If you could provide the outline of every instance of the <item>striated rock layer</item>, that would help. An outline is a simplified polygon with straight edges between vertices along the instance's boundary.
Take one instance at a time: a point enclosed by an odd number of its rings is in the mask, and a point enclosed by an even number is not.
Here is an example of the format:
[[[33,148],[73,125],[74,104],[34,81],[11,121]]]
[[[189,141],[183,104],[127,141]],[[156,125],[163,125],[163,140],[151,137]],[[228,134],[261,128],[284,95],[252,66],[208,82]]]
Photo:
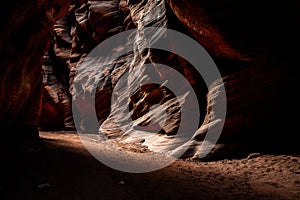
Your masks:
[[[1,83],[0,98],[0,125],[2,129],[1,133],[4,144],[6,137],[18,139],[34,137],[38,137],[38,127],[41,107],[42,105],[42,67],[43,55],[49,46],[50,38],[50,32],[56,20],[60,18],[67,12],[69,1],[43,0],[38,1],[11,1],[6,3],[1,14],[2,20],[0,34],[0,44],[1,66],[0,79]]]
[[[249,2],[224,1],[168,0],[164,1],[146,0],[132,0],[88,1],[81,0],[70,3],[49,1],[30,3],[11,4],[3,15],[5,19],[0,41],[3,70],[0,74],[1,86],[1,110],[0,115],[1,125],[7,128],[25,126],[36,129],[38,125],[44,129],[74,128],[72,112],[80,113],[81,126],[79,131],[98,134],[99,130],[108,138],[134,143],[137,141],[155,150],[166,149],[163,138],[172,139],[181,124],[177,117],[181,115],[179,108],[180,102],[170,101],[175,96],[167,88],[150,85],[140,88],[130,98],[129,106],[131,120],[143,127],[150,124],[149,114],[154,104],[167,105],[167,122],[156,133],[158,145],[149,144],[142,135],[137,138],[130,135],[130,131],[121,132],[113,122],[113,118],[117,113],[112,112],[111,95],[117,83],[125,73],[137,66],[147,63],[155,69],[155,63],[162,63],[180,72],[188,81],[196,93],[201,113],[199,128],[194,134],[191,140],[186,143],[189,147],[183,156],[198,159],[205,149],[201,148],[208,128],[213,130],[225,122],[224,128],[216,146],[205,159],[214,159],[235,156],[240,156],[252,151],[277,152],[299,152],[295,130],[297,121],[293,114],[297,114],[298,106],[296,101],[297,77],[296,68],[297,52],[292,48],[299,45],[299,32],[296,28],[300,21],[298,1],[293,1],[270,4],[256,0]],[[219,79],[207,86],[189,63],[174,53],[150,50],[136,39],[122,47],[132,46],[136,47],[126,55],[115,60],[102,62],[96,66],[97,72],[91,73],[87,67],[78,73],[80,66],[91,50],[104,40],[124,31],[137,28],[141,31],[148,26],[172,28],[188,35],[200,43],[212,57],[220,70],[226,91],[227,103],[227,117],[222,123],[211,106],[216,105],[216,110],[224,101],[224,96],[219,96],[218,89],[222,83]],[[82,81],[94,86],[96,99],[94,106],[79,96],[91,92]],[[90,112],[95,109],[100,129],[86,126],[91,120]],[[152,35],[153,41],[162,36],[164,32],[158,32]],[[41,108],[42,87],[44,92],[41,116],[39,124],[39,115]],[[161,78],[172,73],[167,72],[155,74]],[[135,76],[131,84],[138,83],[141,77]],[[154,126],[142,131],[150,132],[157,129]],[[138,39],[143,39],[143,35],[139,32]],[[42,67],[45,75],[42,83]],[[72,97],[76,105],[72,109]],[[126,117],[121,113],[119,119]],[[193,110],[192,106],[187,108]]]
[[[295,28],[299,21],[295,7],[300,6],[295,2],[285,3],[285,9],[280,5],[273,3],[271,10],[268,4],[257,1],[246,2],[242,5],[233,1],[224,2],[218,1],[197,1],[189,0],[184,2],[175,0],[167,0],[165,6],[166,24],[162,24],[163,18],[156,19],[152,16],[150,25],[164,26],[178,30],[192,37],[205,47],[214,59],[224,79],[227,99],[227,115],[224,128],[217,145],[207,158],[211,159],[225,157],[232,155],[242,155],[250,151],[261,151],[276,152],[289,151],[294,152],[299,150],[295,141],[295,133],[291,131],[296,121],[291,115],[298,106],[290,102],[295,99],[294,92],[297,78],[294,72],[296,60],[296,52],[291,50],[292,46],[297,44]],[[73,16],[76,26],[70,24],[69,35],[72,39],[69,68],[75,72],[77,63],[82,61],[90,50],[106,38],[125,30],[138,27],[139,21],[143,19],[140,14],[141,10],[147,10],[147,6],[151,6],[151,1],[90,1],[86,3],[74,5],[68,16]],[[196,92],[202,113],[208,113],[201,116],[199,129],[188,144],[190,145],[188,150],[184,156],[197,158],[201,153],[201,144],[205,137],[208,127],[218,126],[217,119],[211,105],[222,104],[223,99],[214,93],[221,82],[217,81],[207,89],[200,76],[199,78],[187,62],[173,53],[151,51],[151,61],[168,65],[177,70],[185,76]],[[119,138],[122,133],[119,129],[114,129],[114,124],[110,115],[111,97],[114,86],[130,65],[125,62],[134,59],[128,56],[114,63],[113,67],[102,69],[100,65],[99,71],[103,71],[96,93],[96,110],[101,130],[110,138]],[[133,111],[132,120],[140,119],[148,113],[151,105],[158,103],[150,98],[159,99],[162,93],[150,88],[150,90],[146,88],[133,96],[131,107]],[[158,133],[162,134],[173,135],[179,122],[175,122],[167,131],[168,125]],[[88,113],[90,107],[82,101],[79,109]],[[98,19],[111,21],[109,23],[103,21],[100,27]],[[84,72],[82,75],[78,74],[77,81],[84,77]],[[147,117],[144,117],[145,122],[138,122],[147,126]],[[71,87],[71,91],[76,92],[80,91]],[[89,122],[89,116],[84,116],[85,120]],[[93,133],[99,130],[88,130]],[[95,16],[94,20],[87,16]],[[143,23],[147,27],[147,20]],[[138,101],[142,98],[146,101]],[[71,78],[71,86],[73,82]]]

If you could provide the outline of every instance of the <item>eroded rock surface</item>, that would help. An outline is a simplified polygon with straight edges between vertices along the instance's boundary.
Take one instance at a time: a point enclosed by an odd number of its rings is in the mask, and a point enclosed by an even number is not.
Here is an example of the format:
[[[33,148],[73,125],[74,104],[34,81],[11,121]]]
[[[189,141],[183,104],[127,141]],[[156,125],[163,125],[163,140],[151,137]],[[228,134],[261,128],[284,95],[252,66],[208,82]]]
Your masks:
[[[87,91],[80,81],[88,79],[93,85],[97,85],[95,105],[91,105],[82,99],[73,108],[86,123],[90,120],[89,112],[95,108],[100,128],[108,137],[114,138],[125,135],[113,128],[111,108],[111,96],[114,88],[122,76],[132,67],[132,60],[137,64],[158,62],[172,67],[184,75],[192,86],[198,97],[201,116],[198,129],[190,142],[190,147],[184,156],[198,159],[199,149],[207,132],[208,127],[219,126],[212,105],[220,105],[224,100],[214,92],[221,82],[217,80],[211,85],[206,86],[190,64],[179,56],[167,52],[151,51],[144,47],[139,48],[141,54],[133,56],[135,50],[105,66],[98,66],[99,72],[94,74],[86,70],[78,74],[78,64],[82,62],[94,47],[106,39],[126,30],[150,26],[166,27],[178,30],[194,38],[209,52],[221,72],[226,91],[227,103],[227,115],[222,135],[214,149],[207,158],[212,159],[241,155],[254,151],[299,152],[295,131],[297,120],[292,116],[299,108],[296,101],[297,79],[297,51],[292,49],[300,43],[298,38],[299,32],[296,28],[299,24],[300,18],[298,13],[299,5],[298,1],[292,1],[272,4],[256,0],[250,2],[222,1],[170,0],[162,1],[114,0],[112,1],[75,1],[70,4],[63,2],[44,2],[29,8],[26,3],[18,5],[11,4],[4,15],[6,20],[0,41],[3,71],[0,75],[2,81],[0,123],[4,127],[11,127],[18,124],[36,128],[41,107],[42,65],[43,60],[44,75],[48,73],[48,77],[44,78],[44,102],[40,126],[47,128],[61,128],[72,127],[71,99],[78,100],[77,95]],[[136,120],[141,119],[149,110],[152,104],[165,101],[167,94],[152,87],[142,89],[132,97],[131,108],[133,112],[132,118]],[[165,126],[158,135],[172,135],[181,122],[176,119],[171,127]],[[154,97],[155,101],[146,102],[138,99],[150,99]],[[148,117],[145,118],[138,124],[147,124]],[[97,133],[99,129],[92,129],[87,132]],[[173,116],[181,116],[175,111]],[[44,54],[47,49],[49,54]]]
[[[38,138],[38,128],[40,113],[42,105],[42,68],[43,56],[49,45],[50,39],[50,32],[56,20],[60,18],[67,12],[69,1],[41,0],[43,1],[11,1],[6,3],[1,14],[2,21],[0,33],[0,44],[1,66],[0,79],[1,83],[0,102],[0,113],[1,141],[7,143],[6,138],[15,138],[17,141],[26,138]]]

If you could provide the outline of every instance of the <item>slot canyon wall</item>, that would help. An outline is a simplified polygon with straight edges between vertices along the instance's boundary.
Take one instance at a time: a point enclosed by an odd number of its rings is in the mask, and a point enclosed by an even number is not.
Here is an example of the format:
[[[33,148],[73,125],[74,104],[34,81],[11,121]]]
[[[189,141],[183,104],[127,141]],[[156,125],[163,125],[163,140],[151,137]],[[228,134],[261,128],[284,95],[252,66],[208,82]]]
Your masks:
[[[298,12],[300,5],[299,0],[269,4],[258,0],[242,2],[232,0],[224,1],[166,0],[166,27],[177,30],[190,36],[200,43],[210,54],[221,72],[225,85],[227,100],[227,114],[223,131],[217,145],[205,159],[215,159],[238,156],[255,151],[274,153],[290,152],[299,154],[299,146],[297,142],[297,112],[299,107],[297,101],[297,48],[300,44],[298,27],[300,18]],[[37,128],[44,130],[74,130],[71,101],[74,90],[74,74],[77,66],[93,48],[106,39],[118,33],[137,27],[137,11],[133,8],[147,6],[147,1],[130,0],[94,1],[85,1],[47,1],[12,3],[2,15],[5,20],[1,30],[1,67],[0,124],[4,131],[4,138],[12,136],[23,138],[33,133],[37,134]],[[214,113],[211,109],[212,104],[222,103],[221,97],[215,96],[213,91],[218,85],[207,88],[200,77],[195,73],[189,63],[177,55],[170,53],[153,51],[152,61],[160,62],[177,70],[185,76],[197,94],[201,114],[199,129],[195,134],[188,150],[182,157],[198,157],[198,148],[202,143],[208,126],[218,126],[214,121]],[[103,75],[96,93],[96,110],[100,125],[109,126],[110,103],[113,87],[121,76],[128,68],[122,60]],[[133,118],[138,119],[148,111],[151,104],[156,104],[155,99],[162,101],[167,99],[167,90],[152,86],[141,90],[132,99]],[[171,127],[166,127],[160,134],[172,135],[176,129],[176,123]],[[118,133],[106,131],[110,138],[118,137]],[[141,97],[147,97],[149,102],[139,102]],[[89,109],[83,104],[78,109]],[[88,130],[95,133],[99,130]],[[159,25],[158,21],[153,21]]]
[[[50,33],[55,21],[61,18],[67,12],[70,2],[68,1],[48,1],[41,0],[37,1],[8,1],[0,15],[3,20],[0,31],[0,43],[1,67],[0,78],[1,82],[0,107],[1,142],[4,144],[11,144],[12,147],[17,146],[19,142],[36,140],[38,136],[38,130],[39,120],[42,103],[42,69],[43,55],[48,48],[51,36]]]

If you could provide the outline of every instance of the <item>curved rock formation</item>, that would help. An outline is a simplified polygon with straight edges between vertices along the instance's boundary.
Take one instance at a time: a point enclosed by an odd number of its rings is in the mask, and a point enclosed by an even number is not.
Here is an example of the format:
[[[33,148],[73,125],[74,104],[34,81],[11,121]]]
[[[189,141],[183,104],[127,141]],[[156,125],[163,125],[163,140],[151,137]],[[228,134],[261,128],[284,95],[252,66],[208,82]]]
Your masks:
[[[60,18],[67,12],[69,1],[42,0],[40,1],[11,1],[7,3],[1,15],[3,22],[1,25],[0,38],[1,71],[0,74],[1,87],[0,100],[0,111],[1,141],[5,143],[9,142],[5,138],[12,138],[17,139],[13,142],[21,141],[25,138],[38,138],[38,128],[40,112],[42,104],[42,66],[43,56],[49,45],[50,37],[50,32],[56,20]]]
[[[201,78],[187,61],[172,53],[150,50],[142,44],[132,43],[136,48],[126,55],[99,67],[98,73],[90,73],[87,68],[78,72],[79,66],[94,47],[106,39],[123,31],[150,26],[168,27],[184,33],[195,39],[210,53],[220,70],[225,84],[227,99],[227,115],[222,135],[214,149],[206,159],[214,159],[242,155],[253,151],[278,152],[288,151],[299,152],[293,129],[298,122],[292,115],[298,108],[296,102],[297,74],[295,68],[297,53],[292,47],[299,45],[298,35],[299,31],[295,30],[300,21],[300,17],[298,13],[299,3],[293,1],[270,4],[256,0],[241,3],[234,1],[226,1],[166,0],[166,5],[162,1],[148,0],[134,0],[88,1],[73,1],[70,6],[65,2],[44,1],[35,3],[35,7],[22,6],[11,4],[5,14],[6,20],[0,41],[3,70],[0,75],[2,88],[0,97],[1,101],[0,124],[7,128],[29,126],[36,130],[41,106],[41,81],[42,59],[44,55],[44,78],[44,101],[40,127],[58,128],[72,127],[71,97],[77,102],[73,108],[80,116],[84,123],[90,120],[89,112],[95,108],[77,95],[87,91],[82,81],[88,79],[96,88],[96,110],[100,128],[109,138],[128,136],[113,128],[111,108],[111,95],[117,83],[127,71],[143,63],[149,63],[155,68],[154,63],[161,63],[172,67],[184,75],[196,92],[202,114],[198,128],[189,144],[189,148],[184,156],[198,159],[201,152],[200,147],[207,132],[207,127],[213,128],[218,126],[217,119],[211,105],[222,104],[222,96],[218,96],[216,90],[219,86],[220,80],[206,87]],[[143,118],[154,104],[166,102],[167,92],[163,88],[147,87],[141,89],[131,97],[132,117],[134,121],[139,120],[139,124],[147,124],[148,117]],[[171,127],[165,126],[159,135],[173,135],[180,122],[175,120]],[[49,49],[50,30],[52,26],[52,44]],[[159,38],[164,33],[154,33],[153,39]],[[180,112],[175,109],[171,116],[179,116]],[[93,129],[86,132],[98,133],[98,130]],[[141,101],[144,97],[152,102]],[[143,39],[141,31],[138,36]],[[47,49],[49,54],[43,54]]]
[[[279,16],[275,13],[282,12],[281,6],[274,4],[273,8],[268,10],[268,4],[255,1],[239,4],[235,2],[207,1],[197,1],[189,0],[184,2],[175,0],[167,0],[166,8],[167,26],[190,35],[206,48],[215,60],[223,76],[227,93],[228,108],[225,126],[218,144],[208,158],[212,159],[232,155],[241,155],[251,151],[281,151],[289,149],[293,151],[297,149],[297,145],[290,141],[295,135],[284,130],[291,127],[285,124],[293,123],[293,119],[286,118],[294,108],[288,108],[289,100],[295,98],[292,91],[282,95],[282,91],[288,91],[296,86],[288,84],[291,80],[296,81],[296,76],[292,74],[295,52],[286,51],[292,42],[300,42],[291,40],[287,35],[295,33],[286,33],[283,29],[277,30],[277,21],[289,21],[291,27],[296,25],[298,19],[294,9],[289,15],[285,13]],[[103,40],[119,32],[137,27],[141,10],[146,9],[150,1],[111,1],[107,2],[90,1],[86,3],[73,5],[69,15],[74,17],[68,29],[74,31],[69,34],[73,39],[69,65],[71,72],[76,70],[76,64],[81,62],[89,51]],[[201,126],[194,136],[189,149],[184,156],[197,158],[200,153],[199,149],[206,134],[207,126],[218,126],[214,121],[214,115],[211,109],[211,104],[222,103],[222,98],[211,94],[219,85],[211,86],[206,100],[207,89],[202,81],[201,77],[197,77],[188,63],[175,55],[162,52],[151,51],[152,61],[165,64],[177,70],[187,78],[197,93],[202,113],[207,112],[205,118],[200,121]],[[121,59],[117,67],[107,68],[99,84],[96,94],[96,110],[100,125],[104,123],[101,130],[105,130],[108,136],[114,138],[121,134],[118,130],[113,131],[113,125],[109,116],[112,90],[119,78],[128,68]],[[151,102],[146,103],[134,98],[132,119],[137,119],[148,111],[147,107],[151,106]],[[132,97],[143,98],[154,95],[155,91],[144,91]],[[79,107],[88,112],[89,108],[83,101]],[[105,20],[109,19],[111,23],[102,22],[102,26],[97,26],[99,19]],[[286,137],[281,137],[282,132],[286,132]],[[85,116],[88,122],[90,116]],[[79,79],[85,75],[78,75]],[[93,133],[98,130],[89,130]],[[88,18],[92,15],[96,18]],[[275,107],[278,114],[275,115]],[[286,7],[292,6],[287,3]],[[264,13],[268,13],[267,18]],[[74,87],[70,90],[74,92]],[[284,38],[284,41],[278,38]]]
[[[295,95],[297,76],[295,72],[296,52],[292,50],[292,46],[299,44],[300,41],[296,35],[300,32],[295,30],[300,18],[296,11],[300,4],[295,1],[282,3],[269,3],[258,1],[244,2],[240,4],[234,1],[187,1],[167,0],[170,6],[180,21],[182,21],[189,32],[215,56],[215,60],[224,76],[227,100],[227,115],[221,137],[215,149],[206,159],[210,159],[243,155],[247,152],[256,151],[272,153],[293,152],[299,152],[295,131],[297,118],[291,116],[300,108],[297,104],[290,102],[296,99]],[[209,109],[212,103],[217,105],[222,103],[222,97],[215,96],[208,92],[208,112],[205,121],[196,134],[194,144],[189,155],[197,159],[200,153],[197,149],[201,145],[206,133],[207,125],[211,124],[218,125],[212,122],[217,120]],[[241,55],[247,55],[247,60],[237,55],[236,50]],[[230,61],[228,58],[241,61]],[[222,32],[223,38],[218,34]],[[217,85],[211,88],[217,88]]]

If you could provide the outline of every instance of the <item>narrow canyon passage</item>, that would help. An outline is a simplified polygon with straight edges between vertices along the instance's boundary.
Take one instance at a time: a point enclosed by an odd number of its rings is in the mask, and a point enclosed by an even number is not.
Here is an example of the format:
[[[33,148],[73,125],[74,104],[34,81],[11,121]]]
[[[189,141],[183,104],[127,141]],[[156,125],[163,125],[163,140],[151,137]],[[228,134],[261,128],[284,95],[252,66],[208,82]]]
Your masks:
[[[300,148],[298,136],[298,93],[299,77],[298,73],[300,9],[300,0],[278,2],[219,0],[22,0],[6,2],[1,12],[0,49],[0,153],[2,157],[0,175],[0,199],[84,199],[234,199],[291,199],[300,199]]]

